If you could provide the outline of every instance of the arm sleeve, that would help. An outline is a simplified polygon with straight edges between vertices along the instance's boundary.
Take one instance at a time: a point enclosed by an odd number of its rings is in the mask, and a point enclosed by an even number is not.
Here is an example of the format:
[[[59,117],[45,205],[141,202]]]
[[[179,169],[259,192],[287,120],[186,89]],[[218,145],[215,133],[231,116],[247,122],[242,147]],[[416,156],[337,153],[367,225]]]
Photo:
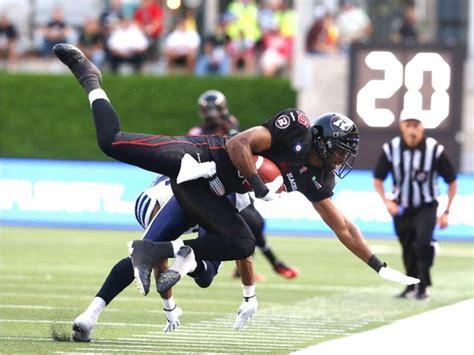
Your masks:
[[[443,151],[440,156],[438,162],[438,170],[439,174],[443,177],[444,181],[449,184],[455,180],[456,180],[456,173],[451,163],[444,150]]]
[[[385,180],[391,170],[392,166],[390,162],[388,160],[386,155],[384,151],[382,150],[380,154],[374,169],[373,174],[374,178],[380,179],[381,180]]]

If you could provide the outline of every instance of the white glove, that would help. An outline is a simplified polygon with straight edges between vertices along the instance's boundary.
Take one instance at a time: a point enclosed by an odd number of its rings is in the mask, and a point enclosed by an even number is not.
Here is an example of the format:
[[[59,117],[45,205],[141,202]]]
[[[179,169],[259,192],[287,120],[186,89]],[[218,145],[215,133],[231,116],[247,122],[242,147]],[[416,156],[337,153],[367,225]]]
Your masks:
[[[246,323],[250,321],[257,312],[258,304],[256,296],[249,298],[244,298],[244,300],[240,306],[236,316],[236,320],[234,324],[234,329],[237,330],[241,329]]]
[[[383,266],[379,271],[378,274],[384,279],[395,282],[405,285],[412,285],[417,284],[421,281],[419,279],[408,276],[403,274],[398,271],[391,268],[387,266]]]
[[[179,318],[183,313],[182,309],[180,307],[176,306],[173,310],[168,310],[164,309],[165,314],[167,321],[167,323],[163,329],[164,333],[172,332],[173,331],[180,325],[180,321]]]
[[[177,183],[179,184],[183,182],[194,180],[200,178],[208,178],[216,174],[216,165],[214,161],[200,163],[194,159],[191,155],[186,153],[182,158],[181,163],[180,170],[177,177]]]

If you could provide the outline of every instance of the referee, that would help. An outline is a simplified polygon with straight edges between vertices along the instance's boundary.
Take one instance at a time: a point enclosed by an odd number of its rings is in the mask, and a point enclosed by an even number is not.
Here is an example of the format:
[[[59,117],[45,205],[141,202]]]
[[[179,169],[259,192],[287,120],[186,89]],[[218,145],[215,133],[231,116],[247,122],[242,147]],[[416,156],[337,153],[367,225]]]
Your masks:
[[[420,278],[420,284],[408,286],[398,297],[403,298],[428,299],[427,287],[431,285],[430,269],[433,264],[435,253],[432,243],[434,230],[437,223],[441,229],[447,227],[450,208],[457,189],[456,174],[445,152],[444,147],[431,137],[425,137],[423,124],[418,118],[403,115],[400,119],[400,127],[401,135],[392,139],[384,145],[374,171],[374,186],[376,191],[382,199],[394,221],[395,230],[402,247],[404,265],[408,276]],[[441,216],[437,219],[438,198],[437,193],[437,178],[439,174],[448,185],[448,204]],[[393,200],[386,197],[383,182],[390,172],[392,174],[394,195]]]

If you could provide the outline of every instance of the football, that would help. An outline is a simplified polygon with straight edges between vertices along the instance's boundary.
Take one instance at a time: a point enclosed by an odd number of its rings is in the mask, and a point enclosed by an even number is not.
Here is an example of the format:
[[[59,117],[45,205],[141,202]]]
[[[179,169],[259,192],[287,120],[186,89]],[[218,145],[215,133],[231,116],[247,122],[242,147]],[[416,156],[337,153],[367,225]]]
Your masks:
[[[281,186],[275,191],[279,193],[285,191],[285,187],[284,183],[283,178],[279,169],[274,162],[262,156],[256,155],[253,156],[257,170],[257,171],[262,180],[266,184],[272,184],[273,186],[277,185]]]

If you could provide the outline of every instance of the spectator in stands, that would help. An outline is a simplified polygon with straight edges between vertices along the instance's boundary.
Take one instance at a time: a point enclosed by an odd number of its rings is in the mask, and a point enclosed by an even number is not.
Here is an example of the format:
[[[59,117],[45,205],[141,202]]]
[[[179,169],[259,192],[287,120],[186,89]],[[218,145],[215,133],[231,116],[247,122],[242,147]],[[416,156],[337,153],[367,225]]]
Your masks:
[[[105,39],[107,39],[114,28],[119,25],[120,21],[124,18],[124,14],[122,8],[122,0],[110,0],[109,4],[101,15],[99,20],[102,28]]]
[[[264,76],[274,76],[282,72],[288,68],[291,56],[291,47],[289,42],[281,35],[278,24],[275,22],[272,29],[265,33],[262,42],[263,52],[260,61],[260,67]]]
[[[180,17],[178,20],[174,29],[168,36],[165,41],[164,47],[164,51],[167,64],[167,68],[169,72],[174,72],[177,66],[184,66],[188,73],[193,73],[200,44],[200,37],[198,33],[191,29],[186,29],[185,17]]]
[[[368,40],[372,31],[371,21],[365,11],[361,8],[354,5],[354,0],[340,0],[340,12],[336,19],[336,24],[338,28],[340,36],[339,38],[340,48],[346,53],[349,49],[351,44],[357,42],[364,42]]]
[[[259,41],[261,37],[261,32],[258,25],[258,8],[254,0],[234,0],[229,5],[227,9],[227,18],[230,20],[226,26],[227,33],[231,39],[240,41],[243,37],[244,42],[250,42],[255,43]]]
[[[147,37],[149,42],[148,54],[151,59],[156,59],[158,55],[158,43],[163,31],[164,19],[163,11],[160,5],[154,0],[142,0],[134,15],[135,20]]]
[[[264,0],[261,4],[258,10],[258,24],[263,36],[267,32],[272,31],[276,20],[276,12],[280,6],[281,0]]]
[[[103,46],[101,29],[97,20],[89,18],[85,20],[84,26],[79,35],[78,47],[96,66],[100,67],[105,59],[105,55]]]
[[[123,63],[131,63],[136,73],[141,72],[148,46],[148,42],[145,35],[138,26],[134,23],[132,19],[124,17],[120,22],[119,26],[112,31],[107,43],[110,53],[109,59],[112,72],[117,73],[120,65]]]
[[[0,14],[0,59],[5,57],[7,62],[6,70],[13,70],[16,68],[17,60],[17,56],[16,45],[18,36],[16,28],[10,21],[8,17],[5,15]]]
[[[41,30],[43,37],[43,45],[42,52],[43,56],[52,56],[52,49],[55,44],[62,43],[68,43],[69,37],[72,33],[72,28],[65,22],[63,10],[60,8],[54,8],[52,14],[51,19]]]
[[[337,53],[338,37],[339,33],[336,25],[334,16],[328,12],[324,7],[317,7],[315,13],[315,19],[306,37],[306,50],[308,54],[318,54],[325,55]]]
[[[249,75],[254,74],[255,70],[255,42],[251,39],[245,36],[244,32],[242,30],[239,35],[241,36],[231,39],[229,44],[228,49],[231,60],[231,69],[232,73],[236,74],[242,72]]]
[[[416,26],[417,22],[417,13],[416,8],[414,4],[409,4],[411,5],[406,6],[404,10],[403,21],[394,35],[393,38],[395,42],[407,44],[414,44],[418,42],[418,31]]]
[[[228,75],[230,72],[230,59],[226,52],[225,47],[218,42],[213,36],[206,38],[203,46],[203,52],[199,57],[196,64],[196,69],[195,71],[197,75]]]

